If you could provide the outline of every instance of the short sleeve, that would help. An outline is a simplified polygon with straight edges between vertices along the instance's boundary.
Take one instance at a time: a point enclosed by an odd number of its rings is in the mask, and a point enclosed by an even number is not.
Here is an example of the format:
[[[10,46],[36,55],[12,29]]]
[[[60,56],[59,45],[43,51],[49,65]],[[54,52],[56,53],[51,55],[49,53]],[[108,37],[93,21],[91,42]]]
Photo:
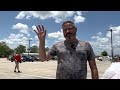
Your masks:
[[[87,57],[88,61],[95,59],[95,55],[92,47],[90,43],[88,41],[87,43],[87,55],[88,53]]]
[[[55,45],[53,45],[53,47],[46,52],[52,56],[52,57],[57,55],[57,50]]]

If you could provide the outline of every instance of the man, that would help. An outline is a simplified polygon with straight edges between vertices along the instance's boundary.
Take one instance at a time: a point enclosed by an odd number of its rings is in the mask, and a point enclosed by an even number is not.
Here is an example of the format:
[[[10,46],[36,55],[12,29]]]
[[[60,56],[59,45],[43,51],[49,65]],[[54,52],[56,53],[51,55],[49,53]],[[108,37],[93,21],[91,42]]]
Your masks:
[[[45,44],[46,30],[45,30],[43,25],[41,26],[39,25],[35,27],[38,29],[34,31],[38,34],[37,35],[40,42],[39,45],[39,57],[41,61],[49,60],[50,59],[54,56],[57,56],[58,58],[58,62],[56,75],[56,79],[86,79],[87,77],[87,59],[89,63],[91,69],[92,79],[97,79],[99,78],[98,73],[97,66],[96,68],[95,56],[93,50],[91,46],[88,42],[81,41],[76,38],[76,35],[77,29],[73,22],[71,21],[66,21],[62,24],[63,34],[66,40],[56,43],[58,44],[53,45],[53,46],[46,54],[45,49]]]
[[[18,54],[17,53],[14,57],[15,63],[15,67],[14,71],[15,73],[17,68],[18,72],[19,74],[20,72],[19,67],[19,63],[21,63],[21,56]]]
[[[117,62],[112,62],[111,64],[106,70],[103,75],[101,79],[120,79],[120,57],[115,61]]]

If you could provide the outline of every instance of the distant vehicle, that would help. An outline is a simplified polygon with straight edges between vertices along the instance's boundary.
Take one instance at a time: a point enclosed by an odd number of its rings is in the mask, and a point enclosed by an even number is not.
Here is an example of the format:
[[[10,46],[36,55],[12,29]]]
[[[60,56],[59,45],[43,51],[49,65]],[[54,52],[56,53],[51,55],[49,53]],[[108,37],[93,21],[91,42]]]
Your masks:
[[[102,61],[102,57],[101,56],[96,58],[99,60]]]
[[[34,61],[39,61],[39,56],[31,56]]]
[[[14,55],[10,55],[8,58],[9,61],[13,62],[14,60]]]
[[[31,56],[27,57],[29,56],[22,56],[22,60],[23,62],[28,61],[32,61],[33,62],[34,61]]]
[[[23,59],[21,59],[25,62],[26,61],[33,61],[31,62],[35,61],[38,61],[39,59],[39,53],[29,53],[29,55],[28,57],[28,53],[22,53],[22,55]]]
[[[97,58],[98,60],[103,61],[108,61],[112,59],[111,57],[107,56],[101,56]]]
[[[115,55],[113,58],[114,61],[118,61],[119,59],[119,55]]]
[[[110,61],[109,56],[103,56],[102,59],[102,61],[109,61],[109,59]]]
[[[25,62],[27,57],[28,56],[22,56],[22,58],[21,58],[23,62]]]

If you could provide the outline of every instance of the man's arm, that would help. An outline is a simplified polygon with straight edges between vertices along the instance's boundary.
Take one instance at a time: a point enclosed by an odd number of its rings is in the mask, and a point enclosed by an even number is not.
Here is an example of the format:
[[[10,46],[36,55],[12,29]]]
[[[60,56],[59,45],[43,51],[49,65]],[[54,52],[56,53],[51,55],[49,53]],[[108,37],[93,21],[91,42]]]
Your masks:
[[[89,67],[90,65],[92,79],[99,79],[98,70],[96,64],[95,59],[87,61],[89,62]]]
[[[53,57],[45,51],[45,41],[41,41],[39,45],[39,58],[42,62],[50,59],[51,58]]]
[[[92,46],[91,47],[90,43],[87,42],[86,44],[87,44],[88,55],[88,59],[87,57],[91,71],[92,80],[93,79],[99,79],[98,71],[95,60],[95,54],[94,54]]]
[[[45,39],[44,41],[40,41],[39,44],[39,58],[42,62],[46,60],[46,56],[45,45]]]
[[[42,62],[43,61],[50,59],[52,57],[48,54],[46,54],[45,47],[45,40],[46,34],[46,30],[45,30],[43,25],[41,26],[39,25],[35,27],[38,29],[33,31],[37,32],[36,33],[38,37],[39,41],[39,58]]]

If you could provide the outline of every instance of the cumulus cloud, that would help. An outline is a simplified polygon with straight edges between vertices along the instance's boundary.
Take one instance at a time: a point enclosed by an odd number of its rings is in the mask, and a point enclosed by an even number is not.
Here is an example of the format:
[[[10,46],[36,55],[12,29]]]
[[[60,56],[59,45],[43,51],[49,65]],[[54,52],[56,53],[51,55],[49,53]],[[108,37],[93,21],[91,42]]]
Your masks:
[[[70,18],[75,17],[73,18],[75,21],[75,23],[84,22],[85,18],[85,17],[82,16],[82,11],[22,11],[14,18],[19,19],[27,18],[26,19],[34,18],[38,18],[42,20],[49,19],[49,18],[53,18],[57,24],[58,23],[59,23],[65,20],[69,20]]]
[[[85,20],[85,18],[81,16],[76,16],[75,14],[74,19],[76,24],[77,23],[84,22]]]
[[[29,29],[27,25],[26,24],[18,23],[17,24],[12,26],[12,29],[20,30],[18,31],[25,34],[27,34],[29,37],[30,35],[28,31]]]
[[[21,12],[14,18],[18,19],[22,19],[26,16],[25,15],[24,11]]]
[[[48,38],[58,39],[56,40],[60,41],[65,39],[64,38],[63,33],[61,28],[61,31],[54,32],[50,33],[48,33]]]
[[[99,54],[100,55],[103,50],[106,50],[109,54],[110,56],[111,54],[111,33],[109,30],[105,36],[102,36],[102,34],[100,31],[96,36],[90,37],[95,40],[94,41],[90,41],[91,45],[93,46],[94,50],[97,55]],[[120,26],[113,26],[115,27],[110,27],[110,29],[116,30],[114,31],[113,32],[113,42],[114,50],[114,54],[120,54]]]
[[[36,30],[36,26],[34,24],[32,27],[32,30]]]
[[[10,36],[2,40],[0,40],[0,43],[2,41],[6,42],[6,43],[9,47],[13,49],[17,47],[18,45],[22,45],[27,46],[28,44],[28,38],[24,36],[25,35],[18,33],[20,34],[15,34],[11,33]]]
[[[100,32],[97,34],[100,36],[103,34]]]

